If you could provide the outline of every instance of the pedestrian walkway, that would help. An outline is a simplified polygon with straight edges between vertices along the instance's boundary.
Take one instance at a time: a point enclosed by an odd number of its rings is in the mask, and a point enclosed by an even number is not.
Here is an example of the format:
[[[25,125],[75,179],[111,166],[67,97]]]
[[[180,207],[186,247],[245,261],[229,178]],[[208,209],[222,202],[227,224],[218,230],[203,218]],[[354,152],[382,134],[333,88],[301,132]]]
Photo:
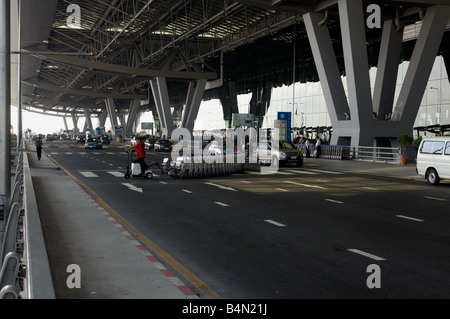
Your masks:
[[[128,232],[126,228],[77,183],[63,171],[44,153],[41,160],[37,159],[36,152],[33,146],[27,145],[30,169],[47,250],[55,292],[56,299],[181,299],[200,298],[192,290],[168,269],[145,247]],[[76,288],[78,281],[82,286]],[[77,273],[82,276],[76,277]]]

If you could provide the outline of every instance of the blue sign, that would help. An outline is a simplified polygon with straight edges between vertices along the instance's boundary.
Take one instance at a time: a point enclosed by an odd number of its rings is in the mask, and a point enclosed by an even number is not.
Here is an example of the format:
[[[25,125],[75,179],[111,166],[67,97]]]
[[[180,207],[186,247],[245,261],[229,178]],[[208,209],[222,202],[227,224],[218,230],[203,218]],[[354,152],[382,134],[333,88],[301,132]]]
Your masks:
[[[286,134],[287,135],[286,138],[288,141],[292,141],[291,135],[292,131],[292,122],[291,117],[292,119],[292,113],[290,112],[278,112],[278,120],[285,120],[287,121]]]

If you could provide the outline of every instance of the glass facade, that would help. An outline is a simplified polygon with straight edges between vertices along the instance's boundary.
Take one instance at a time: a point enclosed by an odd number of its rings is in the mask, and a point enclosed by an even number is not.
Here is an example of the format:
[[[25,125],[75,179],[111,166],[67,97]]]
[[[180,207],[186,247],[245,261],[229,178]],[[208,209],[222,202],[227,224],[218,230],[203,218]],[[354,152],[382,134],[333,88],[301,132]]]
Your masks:
[[[297,83],[272,89],[271,101],[262,125],[263,128],[273,128],[278,112],[294,112],[293,127],[310,127],[314,128],[332,126],[320,82],[309,82],[307,83]],[[429,127],[435,125],[450,125],[450,85],[443,58],[439,55],[435,61],[421,104],[414,127]],[[211,100],[202,102],[194,130],[209,130],[226,128],[221,105],[219,100]],[[398,97],[410,62],[405,61],[399,65],[394,105]],[[238,105],[240,113],[249,113],[250,107],[251,94],[238,95]],[[372,68],[369,72],[373,92],[377,68]],[[342,77],[344,88],[347,93],[346,77]]]

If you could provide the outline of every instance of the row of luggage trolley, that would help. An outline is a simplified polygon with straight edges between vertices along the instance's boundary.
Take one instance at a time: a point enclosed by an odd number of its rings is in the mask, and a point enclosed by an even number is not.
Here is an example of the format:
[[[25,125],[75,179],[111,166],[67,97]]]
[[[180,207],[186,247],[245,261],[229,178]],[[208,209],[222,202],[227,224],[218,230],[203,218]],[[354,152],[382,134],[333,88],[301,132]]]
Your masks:
[[[175,161],[170,161],[169,157],[163,160],[161,171],[173,178],[199,178],[230,175],[244,172],[245,164],[242,159],[245,154],[231,153],[233,154],[213,155],[201,155],[181,156],[177,157]]]

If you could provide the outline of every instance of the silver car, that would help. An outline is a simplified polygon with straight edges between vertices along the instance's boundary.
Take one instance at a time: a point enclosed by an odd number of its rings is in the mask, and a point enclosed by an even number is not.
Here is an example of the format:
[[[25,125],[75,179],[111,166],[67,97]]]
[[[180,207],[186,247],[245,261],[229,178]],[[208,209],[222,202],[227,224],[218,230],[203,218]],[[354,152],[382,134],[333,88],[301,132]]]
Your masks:
[[[295,163],[299,167],[303,166],[303,152],[292,143],[288,141],[279,141],[279,149],[277,150],[272,147],[272,141],[258,143],[257,150],[257,160],[260,165],[264,165],[283,166],[289,163]]]

